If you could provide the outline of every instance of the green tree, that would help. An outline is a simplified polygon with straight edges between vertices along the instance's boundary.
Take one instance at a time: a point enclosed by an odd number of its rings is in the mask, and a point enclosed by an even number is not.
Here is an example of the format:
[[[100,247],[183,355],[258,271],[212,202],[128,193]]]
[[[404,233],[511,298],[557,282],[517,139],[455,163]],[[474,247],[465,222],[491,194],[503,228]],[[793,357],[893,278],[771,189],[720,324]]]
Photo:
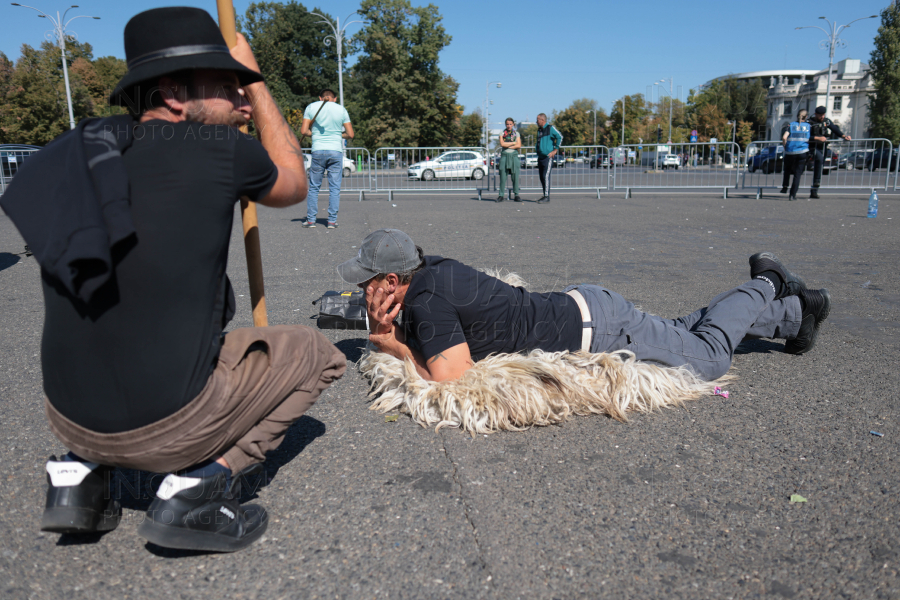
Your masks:
[[[594,141],[594,115],[592,111],[597,110],[596,121],[598,125],[597,136],[599,141],[601,132],[600,126],[608,119],[604,110],[598,108],[596,100],[583,98],[575,101],[563,111],[553,113],[552,123],[563,136],[563,143],[568,146],[592,145]]]
[[[457,132],[455,136],[455,144],[462,146],[480,146],[483,134],[483,119],[480,110],[476,109],[474,112],[460,118],[457,128]]]
[[[650,124],[647,120],[652,117],[652,112],[647,103],[643,94],[634,94],[625,97],[624,103],[625,133],[625,144],[638,144],[642,138],[644,143],[650,143]],[[604,128],[603,135],[603,141],[605,145],[612,147],[620,145],[622,136],[623,104],[620,100],[615,102],[609,117],[609,126]],[[656,127],[654,123],[652,127],[654,142]]]
[[[457,127],[457,83],[438,67],[440,51],[452,41],[441,24],[442,18],[436,6],[413,7],[408,0],[364,0],[359,11],[368,23],[354,38],[354,46],[362,53],[352,71],[352,85],[354,92],[354,125],[361,142],[370,149],[381,146],[440,146],[451,142]]]
[[[895,146],[900,143],[900,87],[900,6],[894,1],[881,12],[881,25],[874,40],[874,48],[870,57],[870,70],[875,90],[869,100],[869,116],[871,123],[871,137],[891,139]]]
[[[308,13],[316,12],[333,21],[332,16],[317,8],[309,12],[304,5],[293,0],[289,3],[273,2],[252,2],[238,24],[250,43],[272,95],[284,115],[295,129],[299,129],[305,107],[318,99],[319,93],[323,88],[331,88],[338,94],[338,70],[336,44],[325,45],[326,36],[333,35],[331,28],[318,17]]]
[[[714,106],[728,120],[746,121],[751,123],[751,130],[756,131],[765,130],[767,89],[760,78],[749,80],[740,80],[730,77],[723,80],[715,80],[707,87],[700,91],[690,90],[684,122],[687,128],[698,128],[701,110],[707,117],[712,113],[703,107]]]
[[[44,145],[69,128],[68,110],[59,47],[45,40],[37,50],[26,44],[22,48],[22,55],[16,63],[7,85],[7,92],[0,116],[0,130],[8,143],[24,143]],[[70,69],[70,84],[75,122],[94,113],[94,102],[79,73]],[[70,66],[82,59],[90,61],[92,57],[90,44],[78,42],[70,38],[67,42],[67,61]]]

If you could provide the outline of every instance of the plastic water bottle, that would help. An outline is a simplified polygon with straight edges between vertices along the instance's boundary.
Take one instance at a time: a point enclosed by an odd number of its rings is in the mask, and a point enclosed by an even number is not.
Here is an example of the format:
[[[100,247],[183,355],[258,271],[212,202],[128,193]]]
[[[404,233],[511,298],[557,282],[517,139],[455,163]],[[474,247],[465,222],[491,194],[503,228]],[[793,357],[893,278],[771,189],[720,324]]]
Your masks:
[[[868,202],[867,218],[876,218],[878,210],[878,197],[876,191],[873,189]]]

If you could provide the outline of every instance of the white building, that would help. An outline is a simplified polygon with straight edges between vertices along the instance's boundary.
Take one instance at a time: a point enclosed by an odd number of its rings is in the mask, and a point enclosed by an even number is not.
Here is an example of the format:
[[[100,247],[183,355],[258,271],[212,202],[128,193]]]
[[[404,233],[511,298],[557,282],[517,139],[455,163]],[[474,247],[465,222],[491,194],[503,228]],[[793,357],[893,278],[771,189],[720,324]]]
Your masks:
[[[868,65],[857,59],[845,59],[832,66],[831,97],[826,115],[846,134],[854,138],[869,138],[868,96],[875,92]],[[812,115],[816,107],[825,105],[828,72],[827,68],[813,73],[809,80],[804,73],[798,80],[781,76],[769,76],[767,102],[766,140],[778,139],[783,125],[795,120],[800,109],[805,109]]]

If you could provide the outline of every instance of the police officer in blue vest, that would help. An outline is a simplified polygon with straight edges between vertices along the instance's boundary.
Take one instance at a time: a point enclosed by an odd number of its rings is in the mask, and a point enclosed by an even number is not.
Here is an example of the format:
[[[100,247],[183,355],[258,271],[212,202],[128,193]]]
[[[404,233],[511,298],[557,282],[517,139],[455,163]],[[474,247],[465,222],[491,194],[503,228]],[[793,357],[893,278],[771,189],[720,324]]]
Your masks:
[[[807,109],[801,109],[798,114],[797,121],[785,125],[782,131],[782,139],[785,155],[783,169],[783,186],[781,190],[782,194],[787,193],[789,184],[790,188],[789,200],[796,200],[800,179],[806,166],[808,158],[811,127],[807,121],[808,113]],[[793,174],[793,183],[789,181]]]

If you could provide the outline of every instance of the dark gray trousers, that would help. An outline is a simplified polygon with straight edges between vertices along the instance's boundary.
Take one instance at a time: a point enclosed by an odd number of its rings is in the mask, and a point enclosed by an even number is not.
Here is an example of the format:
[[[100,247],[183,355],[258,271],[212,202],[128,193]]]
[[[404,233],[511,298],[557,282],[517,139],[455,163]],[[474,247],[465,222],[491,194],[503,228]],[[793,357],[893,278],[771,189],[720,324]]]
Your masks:
[[[627,350],[635,353],[637,359],[667,366],[688,366],[704,380],[716,380],[729,370],[735,349],[745,336],[792,339],[798,334],[802,316],[798,297],[788,297],[775,302],[772,287],[764,281],[754,280],[716,296],[706,307],[679,319],[665,319],[639,311],[619,294],[597,285],[572,285],[564,291],[576,288],[585,299],[591,314],[592,334],[591,353]]]

